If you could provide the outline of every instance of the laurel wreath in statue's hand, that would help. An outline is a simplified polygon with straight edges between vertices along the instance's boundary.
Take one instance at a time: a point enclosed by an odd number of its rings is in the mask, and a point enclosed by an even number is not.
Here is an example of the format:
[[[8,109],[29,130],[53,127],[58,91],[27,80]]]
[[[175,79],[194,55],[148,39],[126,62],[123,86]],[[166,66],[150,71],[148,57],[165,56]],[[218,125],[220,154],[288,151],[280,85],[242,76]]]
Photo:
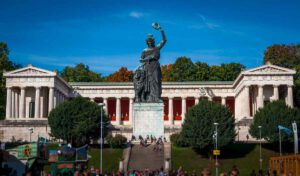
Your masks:
[[[162,31],[163,30],[159,23],[155,22],[153,22],[152,25],[153,28],[157,30]]]

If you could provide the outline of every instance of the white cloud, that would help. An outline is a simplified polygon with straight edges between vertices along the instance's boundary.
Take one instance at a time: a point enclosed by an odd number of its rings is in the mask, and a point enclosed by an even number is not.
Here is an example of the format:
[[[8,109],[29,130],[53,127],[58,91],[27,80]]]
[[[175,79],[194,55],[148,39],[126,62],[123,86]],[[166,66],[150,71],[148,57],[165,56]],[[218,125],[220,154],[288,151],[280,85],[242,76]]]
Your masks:
[[[130,17],[138,19],[144,16],[144,14],[140,12],[134,11],[130,12],[129,15]]]

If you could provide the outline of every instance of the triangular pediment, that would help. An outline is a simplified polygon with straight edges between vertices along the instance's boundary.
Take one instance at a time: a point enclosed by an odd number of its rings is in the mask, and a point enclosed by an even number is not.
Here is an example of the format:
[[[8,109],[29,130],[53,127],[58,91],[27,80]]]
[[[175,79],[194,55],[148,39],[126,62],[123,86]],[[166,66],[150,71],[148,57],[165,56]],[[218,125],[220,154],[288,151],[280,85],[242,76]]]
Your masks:
[[[280,67],[275,65],[267,64],[269,65],[265,65],[248,70],[244,71],[243,74],[294,74],[297,72],[294,70],[282,67]]]
[[[11,76],[54,76],[58,75],[54,72],[53,72],[46,70],[31,66],[30,64],[29,66],[19,69],[9,72],[7,72],[4,74],[6,77]]]

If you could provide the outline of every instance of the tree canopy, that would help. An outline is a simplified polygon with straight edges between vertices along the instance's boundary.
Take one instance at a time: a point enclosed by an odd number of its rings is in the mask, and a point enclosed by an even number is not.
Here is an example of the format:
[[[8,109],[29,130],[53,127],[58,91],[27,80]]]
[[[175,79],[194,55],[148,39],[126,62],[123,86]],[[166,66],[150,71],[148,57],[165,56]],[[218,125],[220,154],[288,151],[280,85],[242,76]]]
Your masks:
[[[194,81],[194,79],[196,68],[194,64],[190,58],[186,57],[179,57],[175,62],[172,67],[171,77],[171,81]]]
[[[276,101],[269,103],[262,108],[257,111],[254,117],[253,123],[251,126],[249,131],[251,135],[257,138],[259,138],[259,130],[258,126],[262,126],[261,131],[262,138],[270,142],[275,142],[279,140],[278,129],[278,125],[281,125],[288,128],[292,129],[292,122],[295,121],[299,126],[300,120],[300,114],[298,110],[298,109],[288,107],[285,103],[284,101]],[[282,133],[282,141],[287,140],[292,141],[292,137],[287,135],[284,133]]]
[[[64,102],[50,112],[48,119],[49,124],[51,128],[51,135],[58,139],[62,139],[73,144],[78,146],[89,142],[90,139],[98,139],[100,135],[100,128],[101,108],[96,103],[92,102],[87,99],[81,97],[77,97],[69,101]],[[107,133],[108,118],[102,109],[104,132],[103,134],[104,138]]]
[[[133,80],[133,71],[129,71],[126,67],[121,67],[118,71],[113,73],[109,75],[106,79],[107,82],[132,82]]]
[[[102,78],[100,73],[97,73],[90,70],[88,66],[82,63],[80,63],[75,66],[75,67],[66,66],[60,74],[63,79],[68,82],[99,82],[103,81],[103,78]]]
[[[6,71],[10,71],[22,67],[18,64],[16,64],[11,61],[10,61],[8,56],[9,54],[9,50],[7,44],[3,42],[0,42],[0,96],[0,120],[4,119],[5,117],[6,98],[6,91],[5,84],[5,80],[3,77],[3,73]]]
[[[182,126],[182,130],[180,134],[183,141],[194,148],[199,149],[205,149],[212,148],[214,145],[213,134],[214,136],[215,128],[214,123],[217,122],[218,124],[218,146],[222,147],[230,143],[234,140],[235,135],[234,124],[234,119],[233,115],[228,108],[218,103],[213,102],[205,100],[199,102],[199,104],[194,106],[190,109],[186,115],[185,121]]]
[[[168,65],[163,65],[161,66],[162,76],[162,81],[170,81],[171,79],[172,66],[174,65],[171,64],[166,64]]]
[[[282,45],[274,44],[276,45],[269,46],[266,50],[264,54],[264,62],[265,64],[268,62],[272,63],[272,64],[288,68],[295,68],[295,66],[300,64],[300,45]]]

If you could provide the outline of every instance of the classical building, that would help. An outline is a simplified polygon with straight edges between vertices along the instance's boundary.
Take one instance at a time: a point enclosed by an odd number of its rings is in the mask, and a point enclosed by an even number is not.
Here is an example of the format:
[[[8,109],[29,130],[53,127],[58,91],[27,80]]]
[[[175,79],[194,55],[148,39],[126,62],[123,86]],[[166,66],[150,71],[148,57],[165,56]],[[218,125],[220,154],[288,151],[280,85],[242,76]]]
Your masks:
[[[48,136],[50,129],[47,122],[47,118],[50,111],[64,101],[73,97],[80,96],[85,97],[97,103],[101,102],[105,104],[105,110],[115,128],[123,130],[124,134],[131,136],[130,132],[133,114],[132,107],[134,95],[133,83],[129,82],[121,83],[99,82],[66,82],[55,72],[42,69],[29,65],[27,67],[5,73],[7,93],[6,118],[0,122],[0,140],[4,141],[19,140],[35,140],[38,135]],[[166,130],[166,137],[173,131],[170,129],[180,129],[188,109],[203,99],[218,102],[227,107],[233,112],[236,123],[240,125],[237,129],[243,131],[241,138],[245,137],[249,125],[245,122],[250,122],[258,109],[263,107],[268,102],[281,99],[285,101],[287,105],[293,107],[293,77],[296,72],[293,70],[268,64],[259,67],[244,71],[237,77],[235,81],[183,82],[164,82],[162,85],[162,95],[164,103],[164,115],[163,117]]]

